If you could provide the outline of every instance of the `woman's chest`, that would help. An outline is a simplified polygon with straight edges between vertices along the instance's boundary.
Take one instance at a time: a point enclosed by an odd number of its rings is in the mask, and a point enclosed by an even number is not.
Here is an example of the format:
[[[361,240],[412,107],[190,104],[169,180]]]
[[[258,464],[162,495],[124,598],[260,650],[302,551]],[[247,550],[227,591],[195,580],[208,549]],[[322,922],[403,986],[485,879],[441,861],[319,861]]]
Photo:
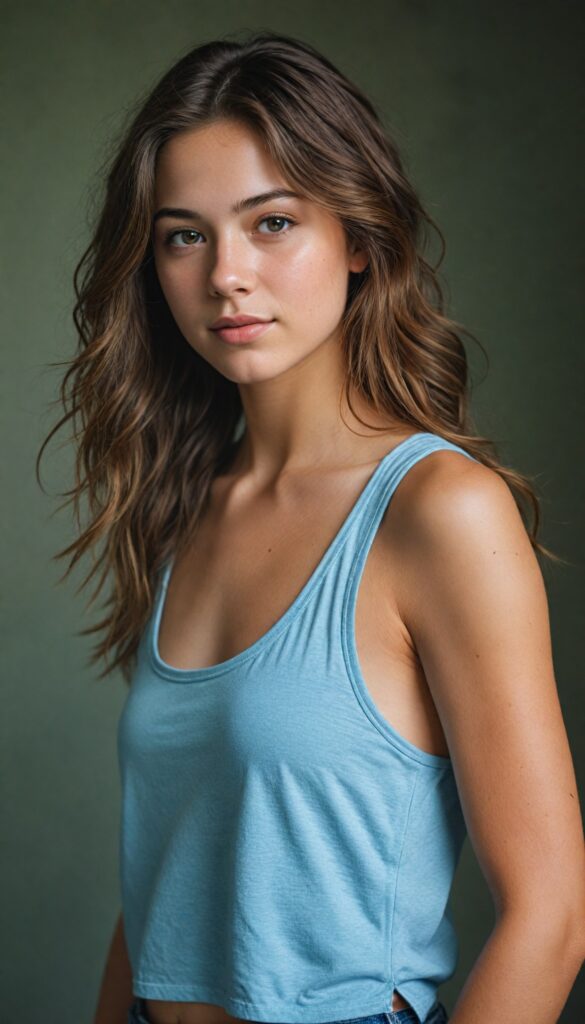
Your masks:
[[[324,514],[317,501],[309,507],[305,501],[302,514],[258,506],[255,514],[224,520],[213,515],[204,516],[189,548],[174,564],[164,603],[158,629],[158,654],[166,664],[184,671],[214,666],[246,651],[270,630],[294,604],[317,568],[344,520],[347,509],[342,507]],[[412,640],[397,611],[392,574],[380,527],[369,550],[359,584],[355,608],[354,639],[361,673],[372,699],[383,718],[406,739],[429,754],[449,755],[442,727]]]

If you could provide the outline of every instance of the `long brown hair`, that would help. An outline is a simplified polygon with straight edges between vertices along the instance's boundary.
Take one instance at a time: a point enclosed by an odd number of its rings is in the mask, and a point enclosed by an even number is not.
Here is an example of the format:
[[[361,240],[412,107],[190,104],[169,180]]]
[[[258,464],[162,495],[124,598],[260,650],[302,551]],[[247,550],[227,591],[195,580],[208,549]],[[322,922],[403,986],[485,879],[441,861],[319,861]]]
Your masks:
[[[350,409],[353,388],[377,411],[455,442],[506,479],[524,519],[533,548],[553,561],[565,561],[538,543],[539,501],[527,477],[499,463],[493,442],[477,434],[471,422],[467,358],[461,335],[475,336],[447,316],[437,271],[445,252],[444,238],[405,175],[401,157],[370,100],[324,56],[303,40],[262,31],[240,43],[224,37],[189,50],[138,103],[104,167],[106,184],[90,242],[75,269],[73,318],[79,338],[77,355],[66,363],[59,394],[65,412],[42,443],[36,462],[37,481],[43,450],[54,433],[72,417],[76,444],[75,487],[63,493],[73,505],[79,536],[53,557],[71,557],[63,580],[86,550],[92,550],[92,566],[81,586],[102,569],[90,606],[113,569],[113,587],[105,617],[80,635],[106,630],[89,661],[106,660],[101,679],[119,665],[126,683],[131,679],[140,637],[151,611],[158,573],[191,532],[204,507],[212,478],[228,463],[243,411],[238,387],[200,357],[181,335],[162,293],[155,271],[152,248],[152,215],[157,154],[169,137],[226,117],[256,130],[290,186],[340,219],[349,238],[370,254],[367,270],[349,276],[347,301],[341,326],[346,369],[345,391]],[[424,258],[430,227],[438,233],[442,248],[436,267]],[[81,523],[80,502],[86,493],[90,523]],[[526,508],[532,510],[532,525],[526,523]],[[94,547],[104,541],[98,558]]]

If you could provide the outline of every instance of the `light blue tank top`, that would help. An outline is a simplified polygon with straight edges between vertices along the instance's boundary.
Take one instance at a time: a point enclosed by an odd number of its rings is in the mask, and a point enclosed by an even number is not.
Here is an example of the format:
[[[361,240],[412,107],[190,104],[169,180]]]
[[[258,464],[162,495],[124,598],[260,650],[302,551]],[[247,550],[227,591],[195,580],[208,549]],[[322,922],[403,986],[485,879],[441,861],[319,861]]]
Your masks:
[[[135,995],[156,999],[217,1003],[234,1016],[259,1021],[316,1024],[389,1011],[396,988],[424,1021],[437,996],[437,987],[454,974],[459,948],[447,903],[466,830],[450,758],[425,752],[400,734],[377,709],[362,678],[355,645],[354,615],[358,585],[377,527],[397,485],[411,466],[430,453],[444,448],[474,457],[436,434],[423,432],[410,436],[382,458],[312,575],[284,614],[253,645],[218,665],[192,670],[172,668],[158,656],[157,637],[171,565],[165,567],[118,726],[118,749],[122,794],[119,849],[122,908]]]

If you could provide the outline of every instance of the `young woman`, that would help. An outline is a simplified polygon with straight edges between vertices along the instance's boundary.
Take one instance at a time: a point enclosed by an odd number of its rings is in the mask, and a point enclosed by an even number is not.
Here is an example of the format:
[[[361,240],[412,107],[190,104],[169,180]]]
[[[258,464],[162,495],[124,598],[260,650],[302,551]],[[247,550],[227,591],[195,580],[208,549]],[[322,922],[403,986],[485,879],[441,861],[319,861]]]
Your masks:
[[[583,843],[575,777],[554,679],[546,594],[536,554],[551,555],[537,542],[538,501],[526,477],[500,464],[490,443],[471,428],[465,351],[455,323],[445,314],[437,272],[423,257],[424,229],[431,224],[370,101],[306,42],[264,32],[242,43],[220,40],[196,48],[170,69],[135,113],[108,171],[106,194],[92,241],[76,273],[75,319],[83,346],[63,379],[73,404],[61,421],[81,415],[76,502],[86,489],[94,518],[71,547],[73,561],[103,538],[102,564],[115,580],[109,616],[93,628],[107,631],[92,660],[111,655],[130,684],[119,728],[122,805],[120,844],[122,906],[105,968],[94,1024],[216,1024],[234,1020],[300,1024],[346,1021],[442,1024],[448,1017],[436,989],[455,972],[458,946],[447,899],[467,832],[493,895],[497,922],[455,1005],[451,1024],[554,1024],[583,959]],[[534,524],[526,527],[520,500],[532,505]]]

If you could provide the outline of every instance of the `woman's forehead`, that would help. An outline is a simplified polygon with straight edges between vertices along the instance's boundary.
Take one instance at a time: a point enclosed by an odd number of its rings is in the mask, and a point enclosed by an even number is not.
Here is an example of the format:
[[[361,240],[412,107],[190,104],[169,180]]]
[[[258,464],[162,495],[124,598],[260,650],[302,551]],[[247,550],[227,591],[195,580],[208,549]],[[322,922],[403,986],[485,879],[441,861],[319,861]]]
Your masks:
[[[280,188],[298,192],[286,180],[259,139],[238,125],[231,134],[226,125],[213,125],[175,135],[164,144],[157,156],[155,182],[158,202],[166,204],[188,205],[189,195],[208,196],[213,203],[221,198],[223,207],[227,208],[254,195]]]

